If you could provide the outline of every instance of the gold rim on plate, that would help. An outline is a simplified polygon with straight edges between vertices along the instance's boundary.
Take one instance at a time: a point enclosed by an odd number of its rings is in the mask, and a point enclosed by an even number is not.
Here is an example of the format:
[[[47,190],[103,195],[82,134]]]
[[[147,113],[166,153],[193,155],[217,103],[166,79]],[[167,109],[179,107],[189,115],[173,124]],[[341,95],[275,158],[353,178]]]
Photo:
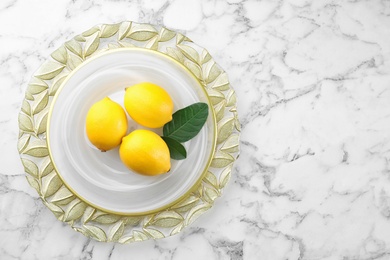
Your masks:
[[[215,199],[219,197],[230,178],[232,166],[239,153],[239,139],[240,125],[237,114],[235,93],[228,81],[227,75],[215,62],[207,51],[195,44],[183,34],[157,26],[126,21],[118,24],[102,24],[94,27],[68,41],[51,54],[51,58],[47,59],[36,72],[28,85],[19,116],[19,131],[18,150],[26,172],[27,181],[38,193],[43,202],[59,220],[67,223],[75,230],[98,241],[126,243],[166,237],[177,233],[190,224],[213,205]],[[201,177],[191,189],[176,201],[159,209],[139,214],[125,214],[106,210],[90,203],[81,197],[70,187],[63,180],[52,160],[47,132],[52,107],[61,88],[70,77],[82,66],[90,60],[119,48],[139,48],[150,51],[155,54],[167,56],[186,69],[199,83],[209,100],[214,123],[214,136],[213,149],[206,167]]]

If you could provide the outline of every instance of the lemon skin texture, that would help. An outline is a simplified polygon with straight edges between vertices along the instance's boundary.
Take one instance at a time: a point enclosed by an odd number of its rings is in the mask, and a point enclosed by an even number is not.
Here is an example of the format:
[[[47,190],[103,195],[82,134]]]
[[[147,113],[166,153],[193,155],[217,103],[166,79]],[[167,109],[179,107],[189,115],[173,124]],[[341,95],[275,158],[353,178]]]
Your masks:
[[[107,151],[112,149],[118,146],[121,142],[122,138],[126,135],[127,129],[128,124],[126,114],[123,108],[117,103],[113,101],[107,97],[106,97],[92,105],[87,114],[86,119],[86,131],[88,138],[93,145],[102,151]]]
[[[125,93],[124,100],[124,105],[126,110],[132,119],[139,124],[146,127],[151,128],[157,128],[161,127],[168,122],[172,120],[173,102],[169,94],[162,88],[152,83],[144,82],[145,83],[140,83],[127,88]]]
[[[138,173],[151,176],[163,174],[169,171],[171,167],[169,150],[163,139],[155,133],[149,130],[138,129],[123,138],[119,151],[120,157],[123,163],[130,169]]]

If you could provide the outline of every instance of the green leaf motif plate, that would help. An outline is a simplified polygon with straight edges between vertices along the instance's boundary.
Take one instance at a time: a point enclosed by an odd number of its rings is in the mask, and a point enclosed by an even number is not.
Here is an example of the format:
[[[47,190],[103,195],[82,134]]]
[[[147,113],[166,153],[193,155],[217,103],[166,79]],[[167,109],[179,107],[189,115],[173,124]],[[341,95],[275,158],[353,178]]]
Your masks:
[[[198,46],[182,34],[163,27],[126,21],[118,24],[103,24],[94,27],[68,41],[55,51],[50,56],[35,73],[28,85],[19,116],[19,132],[18,150],[25,169],[27,181],[38,193],[43,202],[59,220],[67,223],[75,230],[98,241],[126,243],[167,237],[178,233],[213,206],[215,199],[219,197],[230,178],[233,164],[238,156],[240,124],[237,116],[235,91],[230,86],[227,75],[215,62],[206,50]],[[157,211],[145,214],[118,214],[95,207],[77,195],[63,183],[50,156],[47,140],[47,131],[49,112],[57,91],[73,70],[91,58],[106,51],[119,48],[142,48],[168,55],[184,66],[199,82],[207,94],[212,107],[210,108],[215,119],[216,137],[215,150],[211,153],[210,164],[195,187],[190,190],[175,203]]]

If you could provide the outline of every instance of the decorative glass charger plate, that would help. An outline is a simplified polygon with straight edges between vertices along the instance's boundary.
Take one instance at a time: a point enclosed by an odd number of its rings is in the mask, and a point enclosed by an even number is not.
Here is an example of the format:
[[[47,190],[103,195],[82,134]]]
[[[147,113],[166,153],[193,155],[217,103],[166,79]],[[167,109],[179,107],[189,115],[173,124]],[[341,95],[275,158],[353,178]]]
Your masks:
[[[206,50],[196,45],[184,35],[162,27],[126,21],[118,24],[105,24],[96,26],[65,43],[42,64],[29,83],[19,116],[19,133],[18,148],[29,184],[36,190],[43,202],[59,220],[67,223],[75,230],[96,240],[124,243],[161,238],[178,233],[211,207],[229,180],[233,164],[238,156],[240,124],[237,117],[235,92],[230,85],[226,74],[215,62]],[[170,173],[153,177],[140,175],[127,170],[120,161],[117,149],[102,153],[90,144],[85,133],[85,119],[87,111],[92,104],[106,96],[123,105],[124,88],[145,81],[152,82],[164,88],[171,96],[176,110],[197,102],[206,102],[209,106],[209,117],[198,136],[184,144],[189,155],[185,160],[173,161]],[[129,132],[140,127],[129,119]],[[156,129],[157,134],[161,134],[161,129]]]

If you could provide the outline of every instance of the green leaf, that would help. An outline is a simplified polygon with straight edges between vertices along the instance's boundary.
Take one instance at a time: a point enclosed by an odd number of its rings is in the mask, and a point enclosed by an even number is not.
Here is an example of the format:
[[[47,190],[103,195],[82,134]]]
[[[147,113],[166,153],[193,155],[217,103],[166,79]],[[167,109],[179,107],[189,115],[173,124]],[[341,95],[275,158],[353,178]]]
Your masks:
[[[187,154],[184,146],[177,141],[171,138],[162,136],[164,137],[161,138],[164,140],[168,147],[169,148],[170,156],[172,159],[179,160],[185,159]]]
[[[207,119],[208,115],[208,104],[199,102],[179,110],[175,112],[172,116],[173,120],[164,125],[163,130],[163,136],[172,138],[179,142],[185,142],[191,139],[197,135],[205,123]]]

